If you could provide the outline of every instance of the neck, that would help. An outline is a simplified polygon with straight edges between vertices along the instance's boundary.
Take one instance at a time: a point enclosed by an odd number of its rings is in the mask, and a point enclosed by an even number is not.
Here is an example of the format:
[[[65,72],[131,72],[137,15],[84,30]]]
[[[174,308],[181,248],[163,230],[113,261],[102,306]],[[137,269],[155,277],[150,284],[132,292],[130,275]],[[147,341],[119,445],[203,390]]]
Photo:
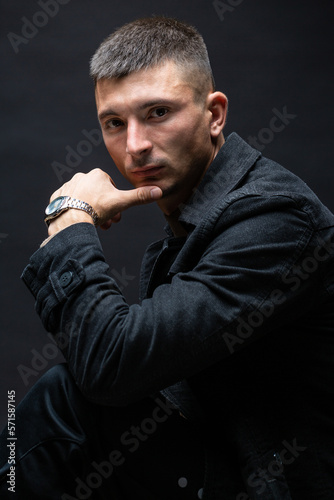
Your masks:
[[[177,208],[172,214],[168,215],[165,214],[165,218],[169,225],[175,237],[180,237],[188,235],[186,230],[179,221],[180,212]]]

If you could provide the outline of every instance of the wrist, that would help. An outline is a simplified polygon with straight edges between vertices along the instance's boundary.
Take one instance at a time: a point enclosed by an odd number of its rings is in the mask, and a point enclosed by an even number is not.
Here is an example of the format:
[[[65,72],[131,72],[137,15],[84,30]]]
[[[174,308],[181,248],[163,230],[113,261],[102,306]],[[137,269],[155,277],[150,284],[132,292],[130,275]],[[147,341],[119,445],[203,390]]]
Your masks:
[[[62,213],[54,219],[50,221],[48,228],[48,235],[52,236],[69,226],[78,223],[83,223],[85,222],[94,225],[92,217],[87,213],[81,210],[69,209]]]

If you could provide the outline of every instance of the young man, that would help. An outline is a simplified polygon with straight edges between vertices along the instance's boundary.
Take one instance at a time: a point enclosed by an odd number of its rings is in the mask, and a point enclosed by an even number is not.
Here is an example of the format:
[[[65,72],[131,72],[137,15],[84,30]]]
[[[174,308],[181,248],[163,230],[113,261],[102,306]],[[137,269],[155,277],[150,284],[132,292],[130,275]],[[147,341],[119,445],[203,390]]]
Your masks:
[[[334,217],[303,182],[282,167],[264,157],[234,133],[224,140],[223,132],[227,110],[227,96],[215,90],[205,44],[195,29],[172,19],[155,17],[126,24],[103,42],[91,61],[98,115],[107,149],[119,170],[136,189],[120,192],[107,173],[97,169],[75,176],[54,193],[46,213],[50,236],[33,256],[22,277],[36,298],[36,308],[46,329],[53,334],[67,362],[43,376],[17,409],[16,498],[98,498],[159,500],[164,499],[333,499],[334,485],[334,411],[331,399],[334,388]],[[141,304],[129,306],[108,271],[93,223],[106,229],[119,220],[122,211],[134,205],[156,201],[168,220],[167,238],[150,246],[142,263]],[[10,468],[5,447],[8,436],[4,430],[0,493],[6,498]]]

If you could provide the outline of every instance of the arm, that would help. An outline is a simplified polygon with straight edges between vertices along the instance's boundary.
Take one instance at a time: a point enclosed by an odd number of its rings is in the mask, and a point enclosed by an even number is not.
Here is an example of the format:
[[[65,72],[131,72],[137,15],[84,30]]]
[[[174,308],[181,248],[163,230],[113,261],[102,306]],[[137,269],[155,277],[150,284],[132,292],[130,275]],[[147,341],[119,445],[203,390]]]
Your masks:
[[[91,224],[82,224],[70,227],[60,233],[34,255],[24,274],[24,279],[36,297],[36,307],[46,329],[54,334],[76,381],[85,395],[90,399],[104,404],[123,405],[152,393],[198,372],[232,354],[236,349],[243,348],[279,326],[298,317],[302,308],[307,307],[305,296],[309,301],[317,292],[313,281],[304,282],[296,294],[284,277],[305,250],[312,234],[307,217],[296,209],[293,202],[278,196],[276,204],[258,197],[253,203],[252,216],[249,215],[249,204],[242,200],[235,203],[224,212],[211,232],[196,265],[190,269],[184,269],[175,262],[173,268],[174,275],[171,283],[159,286],[151,298],[144,300],[141,305],[128,306],[114,280],[108,276],[108,271],[95,229]],[[241,330],[239,325],[245,325],[253,312],[262,313],[262,321],[251,333]],[[61,284],[61,277],[66,272],[72,272],[72,282],[64,288]],[[189,253],[195,252],[198,245],[198,238],[193,249],[190,237],[187,243]]]

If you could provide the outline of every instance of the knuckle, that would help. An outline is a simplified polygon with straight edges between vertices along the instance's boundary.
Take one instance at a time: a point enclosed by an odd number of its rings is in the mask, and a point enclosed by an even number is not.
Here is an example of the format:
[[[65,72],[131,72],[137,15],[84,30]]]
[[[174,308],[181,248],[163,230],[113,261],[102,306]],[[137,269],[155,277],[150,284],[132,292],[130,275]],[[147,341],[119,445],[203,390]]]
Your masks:
[[[93,169],[92,168],[91,173],[94,175],[101,175],[102,172],[103,174],[103,171],[99,168],[97,167]]]
[[[79,172],[75,174],[72,179],[76,179],[74,178],[79,179],[81,177],[82,177],[86,174]]]
[[[140,189],[139,189],[137,193],[138,199],[141,203],[146,203],[147,199],[147,194],[146,190]]]
[[[54,200],[59,196],[59,190],[56,190],[51,196],[49,200],[49,204],[50,203]]]

